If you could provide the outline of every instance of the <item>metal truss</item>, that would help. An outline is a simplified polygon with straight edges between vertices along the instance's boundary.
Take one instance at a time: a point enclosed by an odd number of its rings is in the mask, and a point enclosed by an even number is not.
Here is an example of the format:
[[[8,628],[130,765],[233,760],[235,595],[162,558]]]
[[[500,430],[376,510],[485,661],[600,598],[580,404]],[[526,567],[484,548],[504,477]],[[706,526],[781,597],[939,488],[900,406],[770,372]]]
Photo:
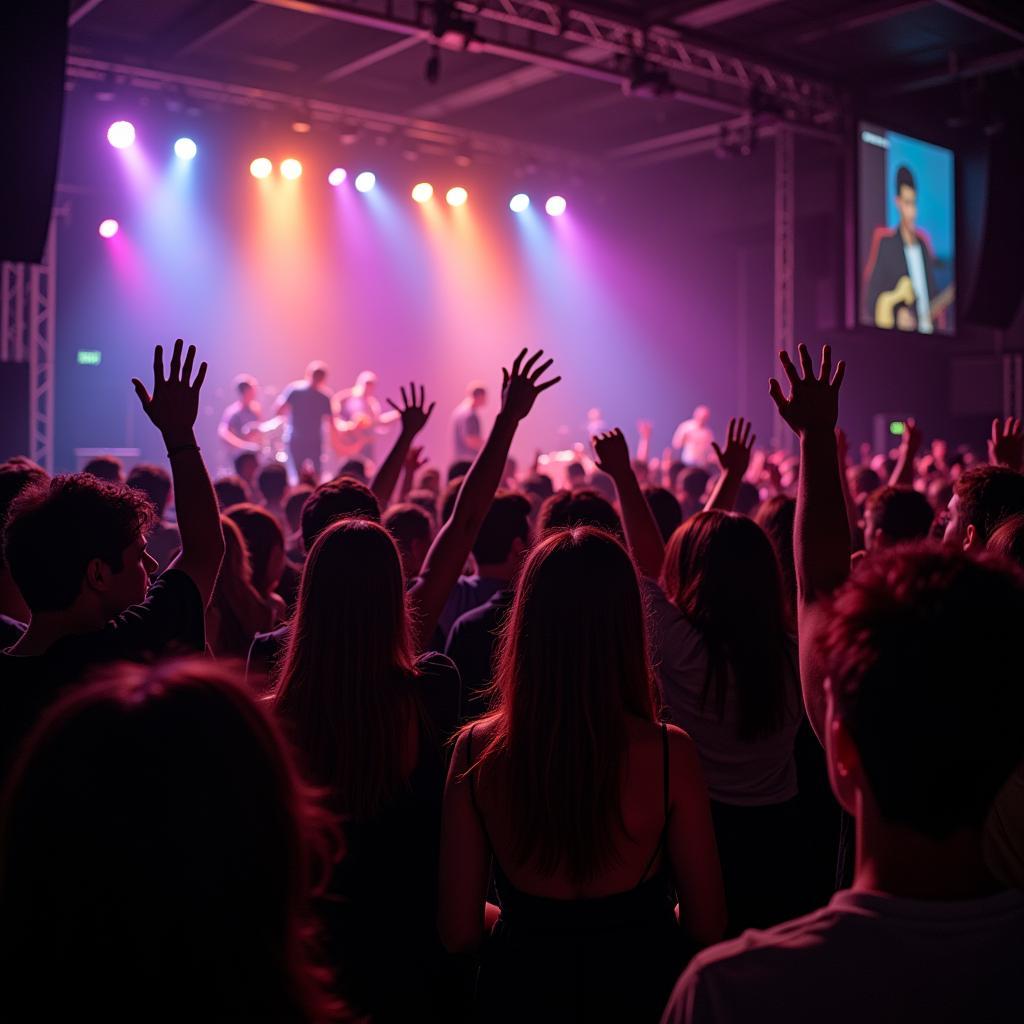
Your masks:
[[[785,350],[791,356],[795,355],[794,307],[795,273],[795,173],[794,135],[781,125],[775,134],[774,220],[774,350]],[[793,451],[793,436],[776,409],[773,413],[773,445],[778,449]]]
[[[54,462],[54,396],[56,349],[56,212],[50,222],[43,262],[39,264],[3,262],[0,268],[0,362],[29,363],[29,457],[52,473]]]

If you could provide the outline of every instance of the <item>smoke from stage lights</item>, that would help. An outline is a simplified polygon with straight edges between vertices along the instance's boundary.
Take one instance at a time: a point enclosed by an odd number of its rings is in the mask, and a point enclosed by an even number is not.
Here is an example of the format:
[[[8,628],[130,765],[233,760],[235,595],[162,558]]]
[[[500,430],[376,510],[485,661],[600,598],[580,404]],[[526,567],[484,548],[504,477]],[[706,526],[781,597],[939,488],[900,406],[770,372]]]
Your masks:
[[[448,190],[446,197],[446,201],[450,206],[457,207],[464,205],[468,199],[468,193],[466,189],[460,186],[456,186]]]
[[[422,182],[415,185],[411,192],[411,196],[414,201],[418,203],[426,203],[432,198],[434,191],[433,187],[430,183]]]
[[[114,148],[123,149],[131,146],[134,142],[136,137],[136,133],[134,125],[128,121],[121,120],[112,123],[108,129],[107,136],[108,141]]]
[[[119,227],[117,220],[109,218],[103,220],[98,227],[98,232],[100,236],[106,239],[112,238],[118,233]]]
[[[340,186],[347,178],[347,173],[345,169],[340,167],[336,167],[329,172],[328,177],[328,182],[331,186],[336,187]]]
[[[197,145],[191,138],[183,137],[176,140],[174,147],[174,153],[180,160],[189,161],[193,159],[197,153]]]
[[[261,157],[253,160],[249,167],[250,173],[254,178],[261,179],[266,178],[272,173],[272,162],[267,158]]]
[[[509,203],[509,209],[516,214],[524,212],[529,208],[530,202],[529,196],[523,193],[520,193],[513,196]]]
[[[562,215],[566,211],[567,203],[564,197],[556,195],[548,198],[545,205],[545,210],[550,216],[557,217]]]
[[[300,161],[293,158],[283,160],[280,166],[280,171],[283,177],[289,180],[296,180],[302,175],[303,169]]]
[[[362,193],[368,193],[375,187],[376,181],[375,173],[368,171],[364,171],[357,175],[355,179],[355,186],[357,190]]]

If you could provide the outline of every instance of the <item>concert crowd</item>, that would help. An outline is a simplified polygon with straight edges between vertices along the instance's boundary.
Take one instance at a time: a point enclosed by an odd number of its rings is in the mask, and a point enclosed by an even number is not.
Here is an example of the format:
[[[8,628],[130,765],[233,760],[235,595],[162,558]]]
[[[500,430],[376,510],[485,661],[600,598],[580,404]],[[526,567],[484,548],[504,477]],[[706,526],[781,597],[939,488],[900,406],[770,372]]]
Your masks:
[[[7,1021],[553,1021],[704,1022],[1020,1021],[1024,867],[1024,431],[1019,420],[996,421],[975,448],[953,449],[909,419],[893,451],[851,450],[839,425],[844,367],[830,352],[784,354],[770,393],[794,441],[789,452],[759,446],[751,423],[736,417],[717,441],[703,405],[675,431],[672,447],[654,458],[646,422],[628,437],[591,410],[592,450],[517,467],[508,452],[535,403],[558,402],[557,369],[543,353],[522,351],[490,382],[472,382],[451,421],[452,462],[430,464],[416,440],[434,411],[429,383],[411,382],[380,403],[372,374],[332,397],[318,363],[282,393],[266,422],[251,409],[256,382],[238,378],[238,402],[225,412],[211,474],[193,431],[207,367],[180,339],[133,385],[167,461],[126,467],[110,456],[56,477],[19,455],[0,465],[0,773],[0,1016]],[[264,457],[260,433],[283,428],[282,458]],[[501,398],[489,431],[478,414],[490,388]],[[396,432],[377,463],[378,424]]]

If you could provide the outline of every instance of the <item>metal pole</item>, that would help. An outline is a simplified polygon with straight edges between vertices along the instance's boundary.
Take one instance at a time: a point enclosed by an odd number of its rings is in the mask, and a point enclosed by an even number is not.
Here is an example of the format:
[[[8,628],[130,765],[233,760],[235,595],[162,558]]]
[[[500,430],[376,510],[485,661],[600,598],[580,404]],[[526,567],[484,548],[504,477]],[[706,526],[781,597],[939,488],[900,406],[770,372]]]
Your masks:
[[[786,127],[780,125],[775,137],[774,216],[774,350],[783,350],[795,357],[794,312],[795,260],[794,159],[794,134]],[[777,412],[773,410],[773,424],[772,437],[774,446],[788,452],[794,450],[793,435]]]

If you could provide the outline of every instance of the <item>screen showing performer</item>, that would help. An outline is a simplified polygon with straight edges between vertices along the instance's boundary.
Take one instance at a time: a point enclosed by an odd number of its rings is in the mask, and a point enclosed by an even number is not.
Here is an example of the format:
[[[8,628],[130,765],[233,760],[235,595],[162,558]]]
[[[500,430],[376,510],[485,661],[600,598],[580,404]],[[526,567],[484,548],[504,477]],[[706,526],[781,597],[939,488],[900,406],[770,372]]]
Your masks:
[[[955,328],[955,203],[954,158],[951,150],[862,122],[859,131],[859,206],[860,322],[864,325],[911,332],[952,334]]]

